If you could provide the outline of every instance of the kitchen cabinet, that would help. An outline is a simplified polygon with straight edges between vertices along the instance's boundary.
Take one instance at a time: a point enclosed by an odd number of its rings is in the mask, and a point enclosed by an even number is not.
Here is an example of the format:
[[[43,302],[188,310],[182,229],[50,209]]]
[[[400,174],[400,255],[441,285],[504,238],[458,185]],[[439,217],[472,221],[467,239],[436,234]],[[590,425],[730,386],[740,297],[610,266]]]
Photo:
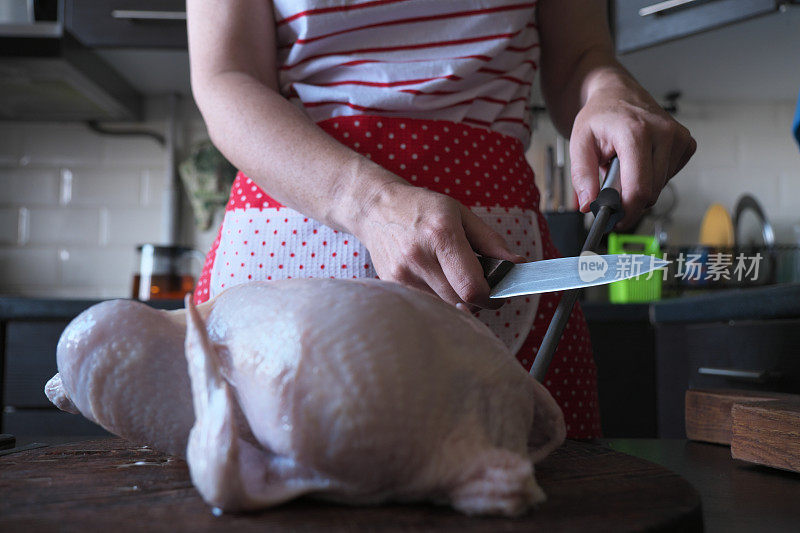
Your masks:
[[[89,47],[120,48],[187,49],[187,40],[185,18],[185,0],[66,0],[65,9],[65,26],[68,32],[84,45]]]
[[[62,331],[68,324],[68,320],[38,321],[19,320],[9,322],[5,328],[5,366],[3,394],[3,404],[17,408],[44,408],[51,407],[49,400],[44,396],[44,384],[57,372],[55,350]]]
[[[0,120],[29,121],[64,121],[135,120],[140,118],[142,109],[141,95],[113,68],[64,31],[62,18],[54,19],[61,11],[54,8],[62,3],[51,0],[34,3],[37,21],[18,24],[0,24]],[[0,6],[6,5],[6,0],[0,0]]]
[[[787,3],[780,0],[615,0],[612,4],[612,24],[617,52],[622,54],[651,46],[656,44],[686,36],[776,11],[781,4]]]
[[[631,304],[619,305],[603,303],[583,303],[582,307],[589,329],[598,375],[598,392],[600,407],[602,435],[608,438],[652,438],[657,436],[656,376],[655,365],[655,330],[649,319],[649,304]]]
[[[103,429],[79,415],[73,415],[57,410],[44,395],[44,384],[57,372],[56,349],[62,331],[70,321],[84,310],[99,302],[95,300],[50,300],[19,298],[0,298],[0,404],[2,408],[2,417],[0,421],[0,433],[40,437],[58,435],[70,436],[99,435],[107,434]],[[165,300],[150,302],[152,306],[163,309],[174,309],[182,307],[182,301]]]
[[[795,393],[800,392],[800,317],[770,320],[732,320],[724,322],[668,323],[656,324],[656,352],[658,435],[665,438],[685,438],[685,408],[684,397],[686,389],[735,389]]]
[[[598,302],[583,302],[582,306],[590,331],[597,369],[602,432],[608,438],[638,437],[685,438],[685,391],[691,388],[717,388],[798,393],[800,389],[800,283],[746,289],[724,290],[645,304],[613,304]]]
[[[52,436],[65,433],[69,435],[102,435],[106,432],[81,416],[64,413],[55,409],[44,394],[44,384],[57,372],[56,347],[61,333],[70,320],[63,319],[47,320],[23,319],[3,322],[4,338],[2,357],[4,364],[2,395],[3,412],[1,432],[22,435]]]

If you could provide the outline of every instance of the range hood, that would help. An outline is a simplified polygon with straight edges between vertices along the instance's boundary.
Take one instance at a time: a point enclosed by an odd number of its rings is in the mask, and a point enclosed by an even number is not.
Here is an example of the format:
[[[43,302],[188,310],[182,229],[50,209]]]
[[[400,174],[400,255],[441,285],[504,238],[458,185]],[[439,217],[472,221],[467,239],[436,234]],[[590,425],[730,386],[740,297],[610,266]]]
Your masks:
[[[53,3],[53,8],[31,16],[32,20],[0,21],[0,120],[82,121],[93,120],[135,120],[140,118],[142,109],[141,96],[110,66],[93,51],[86,48],[63,30],[63,5]]]

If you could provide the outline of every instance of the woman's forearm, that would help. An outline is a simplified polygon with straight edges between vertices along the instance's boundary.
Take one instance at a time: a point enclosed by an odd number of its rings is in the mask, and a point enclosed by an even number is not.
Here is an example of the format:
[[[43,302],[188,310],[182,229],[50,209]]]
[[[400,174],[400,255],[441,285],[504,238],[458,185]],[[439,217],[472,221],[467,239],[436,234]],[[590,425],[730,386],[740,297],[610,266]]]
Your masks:
[[[599,0],[540,0],[538,8],[538,16],[541,38],[541,76],[542,90],[552,120],[561,134],[569,138],[575,117],[592,93],[614,84],[620,85],[635,84],[634,80],[616,59],[607,23],[606,2]]]
[[[626,215],[620,225],[625,228],[638,219],[645,208],[655,203],[666,182],[684,166],[696,149],[696,144],[689,131],[663,110],[648,92],[642,88],[614,57],[613,46],[607,22],[606,2],[602,0],[540,0],[538,7],[541,42],[541,71],[543,92],[553,120],[560,132],[570,138],[570,164],[572,179],[581,210],[587,212],[599,189],[599,168],[617,155],[621,166],[621,196]]]
[[[602,51],[592,50],[583,55],[575,65],[574,69],[561,84],[545,83],[543,78],[543,92],[550,116],[558,131],[566,138],[570,137],[575,118],[580,110],[585,104],[591,94],[609,84],[623,84],[625,78],[633,80],[615,59]]]
[[[334,140],[314,124],[297,108],[273,90],[245,72],[227,71],[211,76],[195,84],[195,96],[209,130],[212,141],[229,160],[269,194],[282,203],[337,229],[353,233],[359,220],[386,183],[402,181],[398,177]]]
[[[190,55],[192,90],[214,143],[229,160],[276,200],[332,227],[354,233],[363,212],[384,188],[384,184],[401,180],[328,136],[304,114],[278,93],[274,16],[271,2],[260,0],[187,0],[187,27]]]

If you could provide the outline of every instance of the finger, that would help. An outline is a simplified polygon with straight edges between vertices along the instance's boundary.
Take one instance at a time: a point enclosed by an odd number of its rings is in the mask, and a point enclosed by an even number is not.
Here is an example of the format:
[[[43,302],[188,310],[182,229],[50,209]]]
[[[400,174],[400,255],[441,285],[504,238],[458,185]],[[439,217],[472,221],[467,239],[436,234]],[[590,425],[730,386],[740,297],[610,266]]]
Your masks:
[[[404,285],[418,289],[433,295],[441,297],[436,290],[433,289],[425,280],[418,276],[409,274],[401,283]]]
[[[472,249],[479,254],[490,257],[510,261],[517,263],[526,261],[525,257],[514,253],[510,250],[504,238],[490,227],[478,216],[467,207],[462,204],[458,204],[461,214],[461,218],[466,237]]]
[[[449,284],[461,299],[466,303],[485,308],[498,308],[501,302],[492,302],[489,298],[490,289],[488,283],[484,277],[483,271],[463,229],[459,228],[460,231],[453,232],[445,240],[435,243],[433,247],[440,266]]]
[[[599,192],[599,171],[600,155],[594,135],[590,133],[574,132],[570,139],[569,147],[570,153],[572,183],[578,197],[579,208],[581,212],[588,212],[590,204],[597,196]]]
[[[653,203],[657,199],[661,191],[671,175],[672,175],[674,148],[676,144],[671,137],[659,142],[654,142],[653,156],[652,169],[653,167],[652,196]]]
[[[379,278],[384,281],[390,281],[398,283],[405,286],[416,288],[435,295],[437,294],[425,281],[415,274],[408,267],[397,266],[388,270],[378,265],[373,261],[377,273]]]
[[[421,269],[419,275],[409,271],[404,274],[399,282],[407,286],[417,288],[440,298],[446,302],[457,307],[464,306],[467,311],[471,313],[473,307],[465,303],[453,289],[435,258],[431,257],[424,265],[420,265]]]
[[[434,261],[424,272],[420,273],[421,278],[427,286],[439,296],[443,300],[455,306],[462,305],[467,305],[467,310],[470,307],[456,292],[440,266]]]
[[[697,141],[689,134],[687,129],[688,139],[683,143],[679,143],[683,150],[677,150],[673,148],[671,160],[671,167],[672,171],[669,177],[670,178],[677,174],[689,161],[696,151],[697,147]]]
[[[627,135],[615,147],[620,163],[621,194],[625,216],[617,226],[622,229],[629,227],[640,218],[643,209],[652,201],[653,157],[651,141],[647,136]]]
[[[457,309],[466,313],[470,315],[472,314],[469,308],[466,304],[462,303],[457,303],[456,306]]]

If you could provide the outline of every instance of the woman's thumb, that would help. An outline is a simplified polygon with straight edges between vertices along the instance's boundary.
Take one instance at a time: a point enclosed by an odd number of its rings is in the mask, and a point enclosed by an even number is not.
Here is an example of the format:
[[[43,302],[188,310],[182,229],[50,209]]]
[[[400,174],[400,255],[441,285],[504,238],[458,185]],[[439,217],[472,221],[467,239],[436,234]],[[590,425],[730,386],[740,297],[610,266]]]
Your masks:
[[[578,197],[579,211],[588,212],[590,203],[595,199],[599,191],[599,160],[592,138],[586,136],[580,137],[574,136],[570,141],[570,155],[572,183]]]

